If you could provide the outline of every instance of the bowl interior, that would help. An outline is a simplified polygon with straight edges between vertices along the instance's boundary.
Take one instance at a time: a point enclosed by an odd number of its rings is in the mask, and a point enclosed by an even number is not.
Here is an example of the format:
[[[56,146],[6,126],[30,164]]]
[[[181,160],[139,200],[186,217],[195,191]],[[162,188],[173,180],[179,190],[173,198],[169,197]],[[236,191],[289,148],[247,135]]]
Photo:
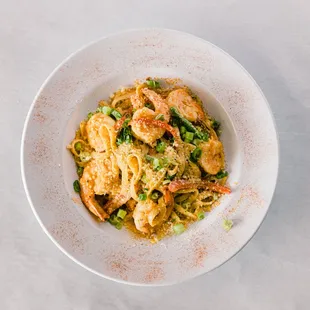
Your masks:
[[[28,115],[23,137],[22,158],[23,179],[30,203],[42,226],[55,243],[68,255],[86,268],[102,276],[132,284],[161,285],[179,282],[211,270],[220,265],[241,249],[256,231],[265,216],[275,188],[278,165],[278,146],[274,125],[267,102],[256,84],[246,71],[228,55],[211,44],[190,35],[168,30],[148,29],[122,33],[106,38],[86,47],[72,56],[59,66],[41,88]],[[221,139],[224,145],[227,167],[230,174],[229,183],[233,191],[231,195],[222,198],[220,206],[213,210],[204,220],[194,224],[182,235],[164,239],[154,246],[145,240],[135,239],[124,229],[120,231],[108,224],[98,224],[84,208],[78,195],[73,192],[72,184],[76,177],[75,165],[66,147],[72,139],[81,120],[97,106],[99,100],[104,99],[120,87],[132,84],[135,79],[142,79],[148,76],[179,78],[199,95],[210,115],[221,121],[223,128]],[[231,218],[235,224],[232,230],[227,233],[222,227],[223,218]],[[264,127],[259,123],[264,119]]]

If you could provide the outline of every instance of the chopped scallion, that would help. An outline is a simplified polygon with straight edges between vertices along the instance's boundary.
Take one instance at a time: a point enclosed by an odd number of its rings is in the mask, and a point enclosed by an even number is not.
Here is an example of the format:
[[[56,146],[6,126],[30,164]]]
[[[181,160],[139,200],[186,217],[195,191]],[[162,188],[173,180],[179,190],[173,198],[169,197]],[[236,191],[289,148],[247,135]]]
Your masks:
[[[159,120],[164,121],[165,119],[163,114],[159,114],[154,118],[157,120]]]
[[[80,178],[83,174],[83,172],[84,168],[79,166],[77,168],[77,173]]]
[[[101,106],[103,107],[99,107],[97,110],[102,113],[106,115],[110,116],[113,110],[113,108],[106,106]]]
[[[180,235],[181,234],[185,231],[185,226],[181,223],[179,223],[173,226],[173,230],[176,235]]]
[[[139,200],[143,201],[147,199],[147,194],[145,193],[141,193],[143,194],[139,194],[138,199],[139,197]]]
[[[160,87],[160,83],[158,81],[152,80],[148,80],[147,79],[146,84],[152,88],[158,88]]]
[[[215,176],[217,179],[221,179],[227,176],[228,176],[228,172],[224,170],[222,170],[218,172]]]
[[[75,192],[78,193],[80,192],[80,184],[78,180],[75,180],[73,183],[73,187]]]
[[[185,127],[183,126],[180,127],[180,132],[181,134],[185,134],[187,131]]]
[[[119,209],[117,214],[117,218],[118,217],[122,219],[124,219],[127,213],[125,210],[121,209]]]
[[[189,143],[190,142],[194,139],[194,133],[192,132],[186,132],[185,135],[185,142]]]
[[[191,153],[190,158],[192,162],[197,162],[201,156],[202,154],[202,150],[198,147],[196,147],[194,151]]]
[[[157,143],[156,150],[157,152],[162,153],[165,151],[166,147],[166,143],[162,141],[160,141]]]
[[[91,112],[89,112],[87,116],[88,120],[95,114]]]
[[[82,144],[80,142],[76,142],[78,143],[75,143],[74,147],[77,152],[81,151],[82,147]]]
[[[228,219],[224,219],[223,222],[223,228],[227,231],[229,231],[232,227],[233,225],[233,221]]]
[[[151,195],[151,199],[156,200],[159,198],[159,193],[156,191],[154,191]]]
[[[114,109],[112,109],[112,112],[110,114],[115,117],[116,120],[119,120],[122,116],[122,114],[116,110]]]
[[[197,214],[198,220],[203,220],[205,217],[204,213],[202,212],[200,212]]]

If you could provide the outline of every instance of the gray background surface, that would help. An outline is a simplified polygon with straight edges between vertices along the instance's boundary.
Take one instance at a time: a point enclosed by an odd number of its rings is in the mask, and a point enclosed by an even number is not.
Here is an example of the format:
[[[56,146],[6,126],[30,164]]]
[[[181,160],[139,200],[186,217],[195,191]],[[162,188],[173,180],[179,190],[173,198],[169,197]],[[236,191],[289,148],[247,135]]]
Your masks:
[[[310,299],[310,194],[309,181],[310,155],[310,2],[289,0],[210,0],[172,1],[166,0],[146,1],[130,0],[96,1],[76,0],[72,1],[14,0],[8,1],[0,0],[0,137],[1,141],[0,190],[1,198],[0,221],[0,309],[39,309],[165,309],[266,310],[309,309]],[[20,176],[19,152],[22,129],[27,112],[38,89],[50,72],[66,57],[84,44],[108,34],[129,28],[149,27],[153,26],[171,28],[192,33],[214,43],[232,55],[251,73],[263,90],[270,104],[278,126],[281,151],[279,181],[269,214],[255,237],[240,253],[219,269],[191,281],[171,287],[149,288],[132,287],[105,280],[81,268],[60,252],[43,232],[36,220],[27,202]]]

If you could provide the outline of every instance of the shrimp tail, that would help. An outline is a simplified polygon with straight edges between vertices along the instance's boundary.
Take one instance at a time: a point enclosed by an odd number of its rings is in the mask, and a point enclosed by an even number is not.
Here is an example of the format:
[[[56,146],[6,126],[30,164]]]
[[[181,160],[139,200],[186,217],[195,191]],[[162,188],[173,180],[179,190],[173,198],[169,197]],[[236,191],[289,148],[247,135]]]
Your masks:
[[[229,194],[231,193],[231,189],[225,186],[219,185],[219,184],[206,181],[202,181],[194,182],[187,180],[175,180],[177,181],[173,181],[169,184],[168,189],[173,193],[183,189],[200,188],[207,188],[213,191],[223,194]]]

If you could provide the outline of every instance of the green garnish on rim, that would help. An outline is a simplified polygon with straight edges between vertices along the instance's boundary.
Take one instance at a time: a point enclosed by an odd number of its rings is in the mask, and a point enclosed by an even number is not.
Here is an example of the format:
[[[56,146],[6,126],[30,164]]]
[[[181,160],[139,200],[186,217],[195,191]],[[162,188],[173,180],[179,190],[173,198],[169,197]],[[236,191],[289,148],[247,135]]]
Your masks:
[[[224,219],[223,221],[223,225],[222,223],[224,229],[227,231],[228,231],[232,228],[233,224],[233,221],[228,219]]]

